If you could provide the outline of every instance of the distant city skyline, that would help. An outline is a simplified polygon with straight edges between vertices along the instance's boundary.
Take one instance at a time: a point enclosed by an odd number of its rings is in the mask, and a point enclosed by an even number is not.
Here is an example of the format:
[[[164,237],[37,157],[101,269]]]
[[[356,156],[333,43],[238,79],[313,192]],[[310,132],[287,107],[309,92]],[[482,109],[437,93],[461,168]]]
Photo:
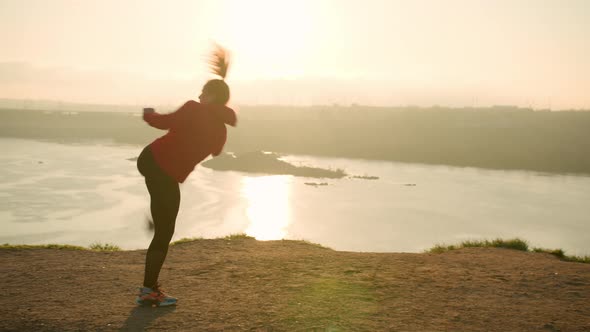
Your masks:
[[[232,89],[232,104],[276,104],[280,105],[349,104],[353,103],[373,106],[438,105],[454,107],[504,104],[535,108],[568,109],[590,109],[590,1],[522,0],[473,1],[469,0],[429,1],[376,0],[224,1],[79,1],[69,0],[41,1],[30,0],[14,1],[0,0],[0,39],[4,44],[0,56],[0,98],[64,100],[71,102],[110,104],[178,104],[187,99],[196,99],[204,82],[210,78],[205,59],[215,40],[232,51],[233,63],[227,80]]]

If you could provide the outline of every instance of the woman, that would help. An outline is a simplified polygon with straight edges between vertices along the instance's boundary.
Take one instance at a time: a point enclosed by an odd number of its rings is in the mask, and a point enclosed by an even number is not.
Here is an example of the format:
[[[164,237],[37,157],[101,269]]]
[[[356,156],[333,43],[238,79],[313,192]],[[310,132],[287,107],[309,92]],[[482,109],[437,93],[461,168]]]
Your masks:
[[[226,124],[235,126],[237,119],[234,111],[225,106],[229,100],[229,88],[224,80],[229,66],[229,62],[226,51],[218,46],[210,62],[213,72],[222,78],[208,81],[204,86],[198,102],[190,100],[176,111],[169,114],[159,114],[155,112],[144,112],[143,118],[150,126],[169,131],[165,135],[157,139],[143,149],[137,161],[138,170],[144,177],[151,200],[150,206],[154,227],[154,235],[146,255],[144,281],[136,301],[140,305],[148,305],[166,306],[176,304],[177,299],[164,293],[159,286],[158,277],[167,254],[170,241],[173,235],[180,202],[179,183],[184,182],[196,165],[210,155],[216,156],[220,154],[226,141]]]

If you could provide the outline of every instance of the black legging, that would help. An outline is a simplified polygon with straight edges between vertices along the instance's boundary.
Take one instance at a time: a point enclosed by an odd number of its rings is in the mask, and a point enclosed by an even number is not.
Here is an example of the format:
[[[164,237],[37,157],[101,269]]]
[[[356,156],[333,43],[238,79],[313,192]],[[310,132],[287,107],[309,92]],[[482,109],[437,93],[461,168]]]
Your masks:
[[[167,254],[169,245],[175,229],[175,223],[179,208],[180,200],[180,192],[178,182],[165,173],[157,164],[154,159],[150,148],[148,146],[143,149],[137,161],[137,167],[139,171],[145,178],[146,185],[150,195],[151,200],[150,207],[154,225],[154,236],[147,251],[146,258],[144,279],[143,286],[153,288],[157,283],[159,274]]]

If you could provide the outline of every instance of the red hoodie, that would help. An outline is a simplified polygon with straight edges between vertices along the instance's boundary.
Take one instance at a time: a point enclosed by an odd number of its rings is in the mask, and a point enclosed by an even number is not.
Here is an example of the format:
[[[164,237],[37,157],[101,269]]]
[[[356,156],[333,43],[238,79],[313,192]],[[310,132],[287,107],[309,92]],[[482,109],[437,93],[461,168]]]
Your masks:
[[[144,113],[143,119],[151,126],[159,129],[168,130],[167,134],[157,139],[149,145],[156,162],[164,172],[180,183],[184,182],[196,165],[210,155],[216,156],[220,154],[226,141],[226,129],[225,124],[235,126],[237,121],[236,114],[232,109],[222,105],[203,104],[190,100],[175,112],[168,114]]]

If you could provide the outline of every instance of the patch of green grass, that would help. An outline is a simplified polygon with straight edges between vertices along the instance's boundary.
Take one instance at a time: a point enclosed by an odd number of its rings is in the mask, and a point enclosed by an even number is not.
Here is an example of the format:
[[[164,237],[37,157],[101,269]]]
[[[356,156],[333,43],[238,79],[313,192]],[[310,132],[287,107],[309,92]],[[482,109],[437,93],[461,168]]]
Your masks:
[[[242,233],[238,233],[236,234],[231,234],[224,237],[223,238],[223,239],[231,241],[232,240],[249,239],[253,239],[255,238],[247,235],[248,234]]]
[[[523,240],[518,238],[506,240],[503,239],[485,240],[470,240],[461,242],[459,245],[441,245],[439,244],[426,251],[432,253],[440,253],[448,251],[453,250],[464,248],[475,247],[489,247],[504,248],[524,251],[528,251],[529,247],[527,242]]]
[[[101,244],[103,243],[95,242],[97,243],[92,243],[89,247],[90,250],[97,251],[120,251],[121,249],[119,246],[107,243]]]
[[[285,317],[284,321],[288,327],[287,330],[324,331],[339,331],[356,330],[352,327],[360,321],[371,319],[380,309],[379,304],[375,296],[375,289],[367,284],[326,277],[322,277],[307,281],[304,285],[292,290],[290,296],[286,297],[287,306],[276,315],[280,317]]]
[[[490,247],[503,248],[524,251],[528,251],[529,247],[527,241],[517,238],[505,240],[501,239],[487,240],[469,241],[465,241],[461,243],[461,247]]]
[[[182,238],[176,241],[170,243],[171,246],[180,244],[185,243],[192,242],[204,239],[201,237],[193,237],[191,238]]]
[[[564,259],[566,261],[582,263],[590,263],[590,256],[583,256],[567,255],[569,256],[565,256]]]
[[[89,251],[87,250],[96,251],[121,251],[120,247],[112,244],[108,244],[94,243],[87,247],[71,245],[57,244],[28,245],[26,244],[10,244],[6,243],[0,245],[0,249],[47,249],[70,250],[78,250]]]
[[[311,242],[307,240],[303,239],[295,240],[288,240],[284,239],[281,241],[293,241],[302,243],[308,245],[316,247],[323,249],[333,250],[330,248],[317,243]]]
[[[540,248],[533,248],[533,252],[543,253],[547,253],[563,259],[565,256],[565,252],[561,249],[553,249],[555,250]]]
[[[436,245],[428,250],[427,250],[424,252],[431,253],[436,253],[438,254],[446,252],[452,250],[458,249],[458,247],[454,245],[444,245],[438,244]]]
[[[449,251],[463,248],[476,247],[482,248],[489,247],[503,248],[530,252],[547,253],[553,255],[562,260],[567,261],[585,263],[590,263],[590,256],[580,256],[566,255],[562,249],[554,249],[536,248],[530,249],[527,241],[517,238],[505,240],[501,239],[487,240],[479,240],[465,241],[457,245],[442,245],[438,244],[425,252],[430,253],[443,253]]]
[[[566,255],[564,251],[561,249],[555,249],[537,248],[533,248],[532,251],[534,252],[543,253],[547,253],[555,256],[563,260],[573,262],[586,263],[590,263],[590,256],[584,256]]]
[[[17,244],[10,244],[6,243],[0,245],[0,249],[48,249],[71,250],[87,250],[89,249],[81,246],[54,244],[35,245]]]

